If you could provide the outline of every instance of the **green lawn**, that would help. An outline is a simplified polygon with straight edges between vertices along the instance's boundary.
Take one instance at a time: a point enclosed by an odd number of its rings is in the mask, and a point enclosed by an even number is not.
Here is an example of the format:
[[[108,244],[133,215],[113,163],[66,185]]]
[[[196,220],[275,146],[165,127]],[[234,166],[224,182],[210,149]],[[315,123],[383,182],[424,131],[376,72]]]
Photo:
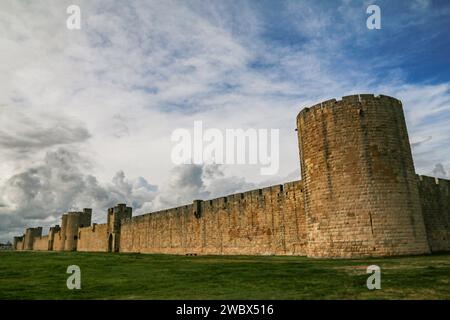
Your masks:
[[[0,299],[450,299],[450,254],[424,256],[353,260],[318,260],[301,257],[259,256],[187,256],[134,254],[30,252],[0,252]],[[381,267],[381,290],[368,290],[366,286],[366,267],[373,264]],[[67,277],[66,270],[68,266],[74,264],[81,268],[81,290],[68,290],[66,286]]]

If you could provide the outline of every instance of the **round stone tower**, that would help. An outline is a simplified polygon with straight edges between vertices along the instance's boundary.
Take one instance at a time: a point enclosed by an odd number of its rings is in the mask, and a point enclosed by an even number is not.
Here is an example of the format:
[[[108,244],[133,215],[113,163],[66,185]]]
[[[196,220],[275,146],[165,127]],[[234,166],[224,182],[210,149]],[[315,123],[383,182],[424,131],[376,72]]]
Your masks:
[[[397,255],[429,253],[412,156],[401,102],[393,97],[363,94],[344,97],[339,101],[329,100],[301,111],[297,118],[297,124],[308,236],[308,257],[352,257]]]
[[[77,247],[78,230],[80,213],[78,212],[69,212],[67,215],[66,230],[65,235],[66,233],[65,245],[64,247],[65,251],[75,251]]]
[[[57,250],[74,251],[77,249],[78,239],[78,235],[79,227],[83,227],[90,226],[91,223],[92,209],[88,208],[84,208],[82,212],[70,212],[62,216],[61,228],[58,227],[55,232],[59,231],[60,237],[60,241],[56,240],[56,243],[60,245],[53,247]]]
[[[57,239],[57,246],[55,246],[55,250],[58,251],[63,251],[65,248],[66,233],[67,227],[67,214],[63,214],[62,216],[60,233],[59,234],[59,242]]]

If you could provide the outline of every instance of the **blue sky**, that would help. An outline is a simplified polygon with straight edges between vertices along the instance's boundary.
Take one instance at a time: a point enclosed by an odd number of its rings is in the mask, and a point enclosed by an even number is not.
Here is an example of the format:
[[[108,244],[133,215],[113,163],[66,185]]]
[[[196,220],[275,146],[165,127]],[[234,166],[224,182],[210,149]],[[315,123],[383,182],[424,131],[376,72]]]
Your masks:
[[[295,118],[301,109],[321,101],[357,93],[391,94],[403,102],[417,173],[448,178],[450,170],[450,42],[450,2],[434,0],[386,1],[337,0],[333,1],[105,1],[0,1],[0,80],[2,84],[0,97],[0,242],[20,233],[25,226],[49,226],[56,223],[63,212],[88,207],[94,208],[94,221],[104,221],[106,208],[120,201],[132,204],[137,214],[187,203],[194,198],[211,198],[300,178]],[[259,167],[254,165],[176,166],[171,162],[171,133],[178,128],[192,129],[194,121],[199,121],[207,128],[260,128],[280,130],[280,172],[272,177],[261,176]],[[381,30],[370,30],[366,28],[367,6],[375,4],[381,8]],[[80,5],[81,12],[81,30],[68,30],[66,8],[72,4]]]
[[[329,49],[326,42],[338,42],[338,50],[333,52],[343,63],[336,63],[336,71],[365,64],[366,72],[373,71],[380,81],[393,70],[401,72],[404,80],[413,83],[435,84],[449,81],[450,74],[449,64],[450,38],[447,33],[450,28],[449,10],[450,5],[449,1],[376,1],[372,2],[349,1],[344,5],[338,1],[314,1],[304,2],[300,5],[294,1],[288,2],[260,1],[253,6],[259,11],[264,22],[262,36],[264,43],[279,47],[288,47],[294,50],[301,50],[314,42],[324,50]],[[363,22],[368,16],[365,11],[368,3],[379,5],[382,11],[382,29],[369,32]],[[303,32],[298,28],[299,20],[302,20],[301,24],[316,24],[314,32]],[[307,13],[302,10],[305,6],[309,7]],[[263,61],[255,62],[264,65]],[[298,6],[299,10],[292,10]]]

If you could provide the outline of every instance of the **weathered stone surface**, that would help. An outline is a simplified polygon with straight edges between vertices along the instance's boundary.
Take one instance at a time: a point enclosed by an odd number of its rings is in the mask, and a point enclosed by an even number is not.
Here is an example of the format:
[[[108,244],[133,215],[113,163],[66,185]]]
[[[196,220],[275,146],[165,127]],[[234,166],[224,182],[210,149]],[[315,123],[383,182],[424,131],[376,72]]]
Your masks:
[[[106,224],[94,224],[94,225],[86,227],[79,228],[79,235],[78,240],[77,251],[105,252],[109,251],[108,250],[108,229]]]
[[[33,246],[34,240],[36,237],[40,237],[42,234],[42,227],[37,227],[35,228],[27,228],[25,232],[23,250],[33,250]]]
[[[184,254],[217,254],[306,255],[306,228],[303,210],[303,196],[301,192],[301,181],[294,181],[289,183],[206,201],[196,201],[192,204],[176,208],[143,215],[124,220],[122,224],[120,252],[149,252]]]
[[[343,96],[341,101],[331,100],[304,110],[298,115],[297,124],[300,144],[300,156],[305,195],[305,210],[308,229],[308,257],[343,257],[378,256],[428,253],[429,251],[412,157],[401,102],[391,97],[366,95]]]
[[[422,176],[418,177],[419,185],[419,191],[422,201],[422,209],[430,248],[433,252],[450,250],[450,181],[448,180],[433,178],[431,177]]]

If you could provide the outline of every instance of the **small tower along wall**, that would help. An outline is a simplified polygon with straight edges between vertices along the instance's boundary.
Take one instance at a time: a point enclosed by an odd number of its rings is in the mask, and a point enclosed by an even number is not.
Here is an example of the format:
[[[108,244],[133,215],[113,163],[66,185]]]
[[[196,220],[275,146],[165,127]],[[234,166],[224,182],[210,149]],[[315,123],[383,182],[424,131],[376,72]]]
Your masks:
[[[90,226],[91,222],[92,209],[84,209],[84,212],[71,212],[67,214],[66,233],[64,248],[65,251],[75,251],[77,248],[78,237],[78,233],[79,227]]]
[[[24,242],[24,250],[33,250],[34,238],[43,236],[42,235],[42,227],[38,227],[34,228],[27,228],[25,233]]]

